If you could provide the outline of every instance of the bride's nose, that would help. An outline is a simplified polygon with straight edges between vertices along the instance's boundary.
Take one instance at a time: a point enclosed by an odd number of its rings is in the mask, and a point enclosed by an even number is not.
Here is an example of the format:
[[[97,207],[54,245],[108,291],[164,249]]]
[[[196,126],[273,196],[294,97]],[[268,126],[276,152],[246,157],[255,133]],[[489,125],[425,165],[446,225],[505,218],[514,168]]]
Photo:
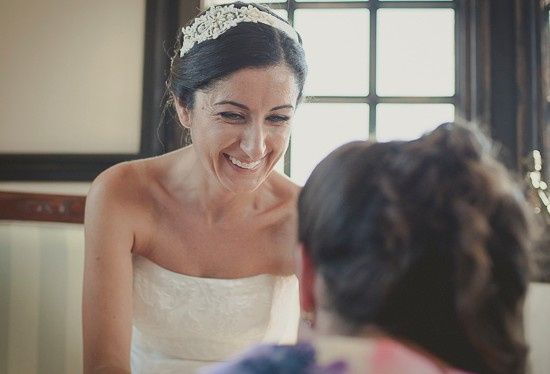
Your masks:
[[[261,123],[253,123],[246,127],[243,133],[241,138],[240,147],[244,153],[248,156],[250,160],[255,161],[263,157],[265,153],[266,148],[265,139],[266,134]]]

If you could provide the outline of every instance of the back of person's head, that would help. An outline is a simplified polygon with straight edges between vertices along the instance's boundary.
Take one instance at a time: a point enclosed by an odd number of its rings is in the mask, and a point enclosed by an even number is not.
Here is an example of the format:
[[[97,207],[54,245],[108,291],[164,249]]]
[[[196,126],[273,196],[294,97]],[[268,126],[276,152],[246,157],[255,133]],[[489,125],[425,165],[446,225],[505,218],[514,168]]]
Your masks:
[[[285,63],[294,73],[298,87],[299,94],[298,99],[301,97],[307,72],[307,68],[304,52],[299,35],[281,18],[265,6],[240,2],[236,2],[229,5],[216,5],[203,12],[190,22],[190,27],[195,27],[191,33],[199,40],[205,39],[194,45],[182,55],[181,51],[184,38],[181,31],[174,53],[169,76],[166,84],[170,93],[189,109],[193,108],[195,91],[205,88],[239,70],[246,68],[263,68]],[[256,9],[278,21],[283,26],[287,25],[293,38],[279,28],[260,22],[237,22],[230,10],[242,8]],[[216,22],[221,28],[233,22],[236,24],[214,38],[211,34]],[[200,24],[194,25],[206,12],[210,12],[208,20]],[[247,14],[254,14],[246,9]]]
[[[299,238],[326,288],[329,310],[351,326],[373,326],[397,338],[414,343],[456,367],[475,372],[500,373],[520,373],[525,371],[527,347],[524,340],[522,309],[528,282],[528,250],[531,242],[530,217],[521,191],[504,168],[492,156],[489,142],[475,130],[455,124],[445,124],[415,141],[379,143],[353,142],[339,148],[318,165],[302,190],[299,200]]]

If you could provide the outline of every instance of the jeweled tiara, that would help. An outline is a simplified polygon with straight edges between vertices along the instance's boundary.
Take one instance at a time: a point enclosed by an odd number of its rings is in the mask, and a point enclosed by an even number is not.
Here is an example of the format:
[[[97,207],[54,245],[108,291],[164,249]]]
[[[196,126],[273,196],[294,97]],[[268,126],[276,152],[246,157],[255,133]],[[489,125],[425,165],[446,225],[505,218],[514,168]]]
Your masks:
[[[196,18],[193,23],[189,26],[182,28],[183,38],[183,42],[180,51],[180,57],[182,57],[195,45],[207,40],[215,39],[231,28],[242,22],[248,22],[261,23],[269,25],[282,31],[295,41],[299,42],[298,36],[295,30],[287,23],[278,18],[251,5],[239,8],[235,8],[233,4],[222,6],[214,6],[209,9],[202,15]]]

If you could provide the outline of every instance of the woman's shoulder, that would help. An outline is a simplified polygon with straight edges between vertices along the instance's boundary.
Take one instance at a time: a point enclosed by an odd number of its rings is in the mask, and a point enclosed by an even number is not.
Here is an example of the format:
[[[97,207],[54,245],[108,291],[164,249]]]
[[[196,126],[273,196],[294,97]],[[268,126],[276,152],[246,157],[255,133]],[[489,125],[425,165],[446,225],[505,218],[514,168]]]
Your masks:
[[[158,181],[162,172],[162,168],[166,161],[161,161],[158,157],[123,162],[115,165],[105,170],[96,177],[91,186],[86,199],[86,211],[94,212],[98,214],[103,214],[107,213],[111,216],[116,215],[121,219],[126,219],[133,222],[141,218],[153,204],[155,186],[159,185]]]
[[[166,175],[172,164],[177,152],[183,151],[179,150],[164,155],[141,159],[123,162],[115,165],[105,170],[94,180],[90,189],[90,194],[94,195],[98,194],[128,203],[134,199],[138,203],[146,200],[153,186],[161,182],[163,174]]]
[[[137,251],[146,250],[147,244],[154,229],[154,209],[156,202],[155,198],[159,175],[165,162],[160,162],[156,157],[120,163],[109,168],[96,177],[91,186],[86,199],[85,218],[85,227],[87,232],[91,234],[100,232],[103,238],[118,236],[126,234],[131,235],[133,239],[133,249]]]
[[[144,168],[142,159],[137,161],[130,161],[117,164],[105,170],[94,179],[88,194],[88,199],[97,199],[115,202],[118,201],[128,203],[132,196],[139,192],[139,188],[143,183],[142,179],[144,174],[143,170]]]
[[[284,174],[274,170],[271,174],[268,182],[271,187],[271,190],[278,196],[282,199],[292,200],[292,202],[295,202],[301,190],[301,187],[292,181],[289,177]]]

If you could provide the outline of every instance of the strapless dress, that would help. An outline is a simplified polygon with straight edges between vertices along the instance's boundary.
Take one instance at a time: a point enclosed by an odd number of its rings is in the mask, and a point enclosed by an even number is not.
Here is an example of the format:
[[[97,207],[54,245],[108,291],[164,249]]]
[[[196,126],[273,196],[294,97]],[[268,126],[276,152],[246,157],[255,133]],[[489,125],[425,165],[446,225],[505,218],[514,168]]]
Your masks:
[[[264,274],[234,279],[200,278],[173,272],[158,265],[144,257],[135,255],[133,259],[133,326],[131,352],[131,366],[133,374],[166,373],[193,373],[201,367],[225,360],[257,343],[268,342],[282,344],[293,344],[296,340],[299,316],[298,283],[296,276],[280,276]]]

